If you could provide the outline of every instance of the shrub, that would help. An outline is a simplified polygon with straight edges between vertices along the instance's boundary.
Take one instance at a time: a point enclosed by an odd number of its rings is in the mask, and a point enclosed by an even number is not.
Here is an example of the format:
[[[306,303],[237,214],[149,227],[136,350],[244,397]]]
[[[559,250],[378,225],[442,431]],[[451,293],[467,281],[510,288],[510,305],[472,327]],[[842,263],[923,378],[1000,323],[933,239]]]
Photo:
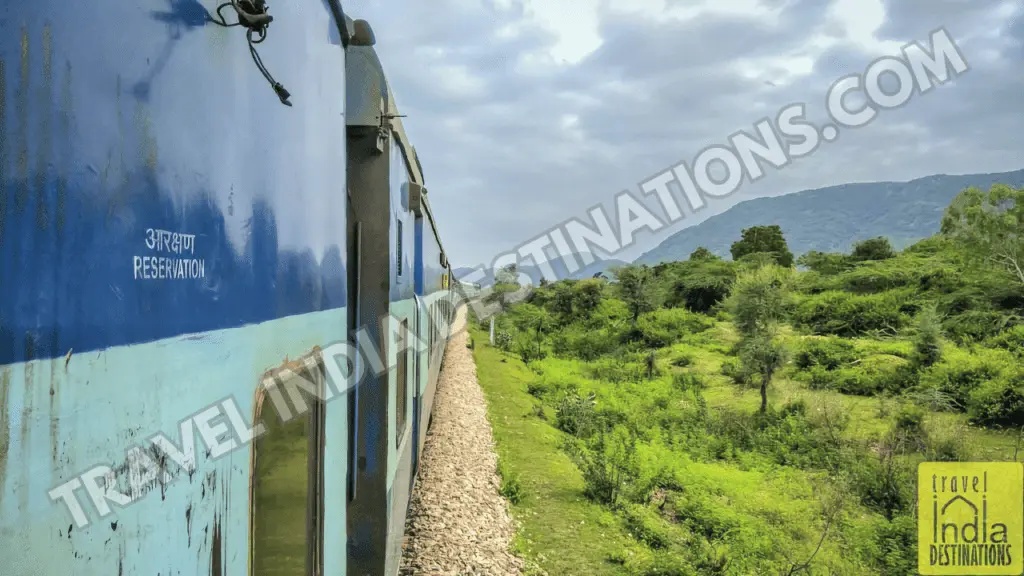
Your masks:
[[[739,359],[733,358],[729,358],[722,362],[720,371],[724,375],[728,377],[736,384],[748,384],[751,378],[750,374],[747,373]]]
[[[1016,325],[1011,328],[991,337],[985,342],[986,346],[1005,349],[1018,355],[1024,355],[1024,325]]]
[[[852,460],[847,466],[847,471],[852,481],[852,486],[864,504],[891,519],[912,508],[916,496],[913,492],[913,484],[914,472],[910,465],[890,446],[881,446],[878,456],[863,455]]]
[[[605,355],[613,353],[617,346],[618,335],[612,333],[611,329],[607,328],[590,330],[578,326],[574,326],[557,333],[552,337],[552,348],[555,354],[577,358],[584,361],[593,361]]]
[[[597,380],[613,383],[634,382],[641,382],[646,378],[648,370],[645,363],[628,361],[618,357],[603,357],[598,360],[587,365],[586,369],[589,376]]]
[[[836,253],[824,253],[817,251],[809,251],[797,260],[797,264],[819,274],[827,276],[839,274],[851,268],[852,264],[849,257],[844,254]]]
[[[626,526],[637,540],[646,544],[653,549],[665,549],[669,544],[671,537],[664,525],[664,521],[659,518],[649,509],[643,506],[631,503],[623,506],[622,513]]]
[[[636,329],[640,339],[647,348],[659,348],[671,345],[687,334],[701,332],[710,328],[714,325],[714,321],[709,317],[678,308],[671,308],[659,310],[645,315],[638,320]]]
[[[828,291],[817,295],[806,297],[796,308],[793,318],[795,325],[807,327],[818,335],[830,334],[846,337],[864,335],[876,331],[896,331],[906,324],[907,316],[903,309],[911,294],[901,291],[891,291],[878,294],[857,295],[836,291]]]
[[[509,471],[502,460],[498,460],[497,471],[501,481],[499,491],[500,495],[514,505],[519,503],[525,498],[525,492],[521,484],[517,475]]]
[[[512,348],[525,365],[537,360],[541,360],[547,357],[547,351],[541,343],[537,342],[533,336],[524,336],[515,337]]]
[[[679,367],[686,367],[691,365],[693,361],[693,355],[687,352],[674,352],[669,361],[672,366]]]
[[[667,305],[675,307],[682,305],[690,311],[707,314],[717,305],[725,300],[728,296],[735,278],[736,269],[734,263],[717,260],[699,260],[681,264],[675,280],[669,287]]]
[[[1011,354],[1004,351],[980,348],[973,353],[960,349],[952,348],[947,351],[942,360],[922,373],[920,379],[920,388],[936,390],[949,396],[958,410],[965,411],[969,402],[971,392],[985,383],[999,378],[1017,363]]]
[[[908,442],[917,449],[922,449],[925,445],[927,438],[927,433],[924,426],[925,411],[919,407],[914,405],[904,405],[897,413],[894,419],[893,432],[894,436],[904,441]]]
[[[673,374],[673,386],[681,391],[700,390],[704,390],[707,384],[704,378],[699,373],[685,372]]]
[[[574,310],[584,318],[590,318],[599,307],[603,298],[605,282],[599,279],[585,279],[575,283],[572,287],[572,305]]]
[[[971,421],[978,424],[992,427],[1001,426],[1012,427],[1024,425],[1024,372],[1011,375],[1005,375],[985,382],[971,392],[968,408],[968,414]]]
[[[513,340],[512,336],[508,331],[502,330],[495,330],[495,347],[503,351],[507,351],[511,350]]]
[[[913,341],[914,347],[912,358],[913,363],[918,369],[930,367],[940,360],[942,352],[942,335],[941,324],[937,312],[932,306],[923,310],[919,316],[917,326],[917,330]]]
[[[991,310],[969,310],[960,314],[952,316],[943,323],[943,327],[950,339],[962,345],[983,341],[997,336],[1007,326],[1008,318],[1005,313]]]
[[[571,391],[564,395],[557,405],[556,412],[555,426],[567,434],[583,438],[589,437],[595,431],[597,422],[595,409],[596,405],[595,394],[591,393],[585,397],[581,397],[577,391]]]
[[[539,399],[542,398],[551,391],[551,385],[546,381],[540,379],[529,382],[527,385],[527,393]]]
[[[834,370],[857,359],[857,353],[852,343],[842,339],[831,337],[820,337],[816,338],[807,338],[801,342],[794,357],[794,362],[797,367],[805,370],[815,366],[820,366],[828,370]]]
[[[918,562],[916,553],[918,529],[916,518],[911,514],[902,514],[890,520],[881,519],[875,528],[874,539],[876,553],[874,561],[880,575],[885,576],[902,576],[916,573]]]
[[[959,423],[942,427],[935,426],[934,424],[927,427],[927,446],[925,452],[925,458],[929,461],[946,461],[951,462],[966,461],[970,459],[970,453],[967,445],[966,428]]]
[[[855,243],[852,251],[851,258],[857,261],[884,260],[895,257],[896,253],[888,239],[884,237],[877,237]]]
[[[822,365],[814,365],[809,370],[797,374],[795,378],[806,383],[810,389],[830,389],[846,394],[866,396],[877,394],[884,391],[899,392],[912,386],[915,382],[913,370],[909,362],[896,356],[878,354],[867,357],[854,364],[831,370]]]
[[[621,426],[617,426],[609,433],[602,431],[588,447],[582,447],[572,442],[564,446],[581,471],[584,482],[584,494],[592,500],[600,504],[611,505],[617,503],[621,494],[636,478],[636,437]]]

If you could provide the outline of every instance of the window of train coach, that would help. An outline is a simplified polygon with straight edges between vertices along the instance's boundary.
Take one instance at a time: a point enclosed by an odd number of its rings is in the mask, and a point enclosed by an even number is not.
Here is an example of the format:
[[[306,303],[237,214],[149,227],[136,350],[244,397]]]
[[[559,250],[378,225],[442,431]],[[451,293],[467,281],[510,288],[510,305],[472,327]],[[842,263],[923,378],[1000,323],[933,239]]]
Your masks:
[[[289,382],[281,377],[274,378],[281,393],[270,393],[262,386],[258,393],[254,422],[261,422],[267,431],[253,442],[251,470],[250,523],[251,576],[305,576],[321,574],[322,552],[319,543],[322,537],[322,484],[323,414],[322,403],[304,389],[314,386],[321,391],[326,384],[322,359],[314,370],[305,367],[297,373],[285,372],[283,378],[298,379]],[[291,396],[291,384],[305,397],[306,409],[300,404],[281,407],[276,404]],[[282,422],[281,413],[290,418]]]
[[[408,320],[404,319],[401,323],[399,330],[400,349],[397,355],[396,376],[397,381],[396,390],[396,446],[400,445],[406,427],[408,403],[408,384],[407,359],[410,348],[409,343]]]

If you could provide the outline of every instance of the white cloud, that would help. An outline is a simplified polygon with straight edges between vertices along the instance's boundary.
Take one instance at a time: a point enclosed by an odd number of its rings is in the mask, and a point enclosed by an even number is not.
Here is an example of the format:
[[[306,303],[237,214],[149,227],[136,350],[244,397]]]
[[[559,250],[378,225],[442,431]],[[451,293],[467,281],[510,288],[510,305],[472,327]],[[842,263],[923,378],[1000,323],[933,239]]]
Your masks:
[[[978,172],[1019,169],[1024,148],[1024,118],[1018,108],[1024,82],[1018,68],[1024,56],[1024,3],[1017,0],[437,0],[345,0],[346,11],[371,22],[378,38],[377,48],[405,118],[403,122],[420,155],[443,239],[454,263],[481,263],[602,201],[610,204],[616,193],[681,160],[692,160],[697,152],[793,102],[805,102],[819,113],[827,86],[841,76],[860,71],[875,57],[898,52],[909,41],[927,42],[929,31],[944,25],[958,41],[973,68],[969,74],[841,139],[807,158],[707,209],[708,215],[750,195],[773,195],[849,181],[904,179],[939,172]],[[681,223],[646,238],[630,257],[698,218],[688,217]]]

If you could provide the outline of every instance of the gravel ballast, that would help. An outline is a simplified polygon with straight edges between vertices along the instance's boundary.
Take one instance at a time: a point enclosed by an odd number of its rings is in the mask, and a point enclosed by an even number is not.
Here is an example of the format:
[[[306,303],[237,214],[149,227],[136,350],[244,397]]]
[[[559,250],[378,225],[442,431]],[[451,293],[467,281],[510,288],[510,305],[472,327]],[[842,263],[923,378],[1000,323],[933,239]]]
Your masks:
[[[467,348],[466,311],[463,306],[458,311],[453,331],[456,335],[448,343],[435,399],[433,421],[426,440],[421,466],[406,525],[401,575],[435,574],[454,575],[520,575],[523,569],[522,561],[508,551],[514,532],[506,500],[499,495],[500,480],[496,472],[497,461],[490,424],[487,419],[486,402],[477,380],[472,351]]]

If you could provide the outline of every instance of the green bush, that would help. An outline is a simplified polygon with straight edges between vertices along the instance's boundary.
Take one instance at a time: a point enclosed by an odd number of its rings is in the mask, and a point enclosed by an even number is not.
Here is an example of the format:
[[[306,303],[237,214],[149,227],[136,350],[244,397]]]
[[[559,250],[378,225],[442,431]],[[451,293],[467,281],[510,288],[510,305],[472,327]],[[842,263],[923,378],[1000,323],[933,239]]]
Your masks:
[[[518,476],[510,471],[500,458],[497,465],[497,471],[501,481],[499,491],[500,495],[514,505],[519,503],[525,498],[525,492],[519,480]]]
[[[966,411],[973,391],[989,381],[996,380],[1016,365],[1016,359],[1006,351],[979,348],[972,352],[963,349],[950,347],[944,355],[943,360],[924,371],[920,377],[920,388],[938,391],[948,396],[958,410]]]
[[[520,335],[514,339],[512,347],[513,351],[518,355],[524,364],[528,364],[534,361],[546,358],[548,354],[546,347],[541,343],[537,342],[536,337],[531,335]]]
[[[833,370],[849,363],[857,359],[857,352],[853,344],[846,340],[833,337],[813,337],[802,340],[794,356],[794,363],[797,368],[806,370],[814,366],[820,366],[828,370]]]
[[[916,554],[918,529],[916,518],[911,514],[902,514],[889,520],[881,519],[876,526],[874,536],[874,552],[872,560],[880,576],[903,576],[917,573],[918,559]]]
[[[970,398],[968,408],[968,414],[971,421],[978,424],[993,427],[1018,427],[1024,425],[1024,372],[1011,375],[1005,375],[985,382],[970,392]]]
[[[883,260],[889,259],[896,256],[896,252],[887,238],[883,237],[876,237],[855,243],[851,254],[851,258],[856,261]]]
[[[854,364],[830,370],[824,365],[814,365],[808,371],[796,373],[796,379],[806,383],[811,390],[825,389],[833,390],[846,394],[864,396],[874,395],[885,391],[896,393],[911,387],[916,381],[914,372],[909,362],[896,356],[880,354],[866,357]]]
[[[891,519],[905,512],[912,510],[916,499],[914,479],[916,475],[912,466],[897,454],[890,452],[890,447],[879,447],[880,455],[860,454],[849,461],[845,467],[853,488],[864,504]]]
[[[750,374],[745,370],[740,360],[736,358],[729,358],[722,362],[720,370],[723,375],[729,378],[736,384],[748,384],[751,378]]]
[[[644,315],[637,322],[636,330],[640,339],[647,348],[659,348],[671,345],[687,334],[702,332],[714,326],[714,320],[707,316],[679,308],[660,309]]]
[[[587,374],[594,379],[611,383],[640,382],[646,378],[648,370],[646,363],[627,361],[620,357],[603,357],[586,365]]]
[[[538,379],[527,383],[527,393],[535,397],[541,399],[546,395],[551,392],[551,386],[548,382],[541,379]]]
[[[612,332],[611,328],[589,329],[579,326],[572,326],[553,335],[551,340],[553,352],[558,355],[577,358],[584,361],[593,361],[605,355],[612,354],[618,346],[619,335]]]
[[[686,367],[691,365],[693,361],[693,355],[687,352],[674,352],[669,361],[672,366],[679,367]]]
[[[513,337],[508,331],[502,330],[495,330],[495,347],[506,352],[511,350],[513,343]]]
[[[681,391],[699,390],[703,390],[707,387],[707,383],[703,377],[698,373],[689,372],[673,373],[673,386]]]
[[[806,297],[797,306],[792,319],[796,325],[806,327],[816,334],[823,335],[829,334],[847,337],[864,335],[877,331],[890,333],[903,327],[907,322],[908,316],[903,305],[908,303],[911,294],[904,291],[891,291],[878,294],[857,295],[838,291],[828,291],[817,295]]]
[[[949,317],[943,324],[944,330],[950,339],[959,344],[963,345],[978,342],[997,337],[1007,326],[1007,316],[1005,312],[990,310],[969,310],[960,314]]]
[[[564,447],[580,469],[584,482],[584,494],[590,499],[600,504],[613,505],[619,501],[620,496],[637,478],[636,437],[623,426],[617,426],[607,433],[602,430],[589,446],[581,446],[577,443],[567,443]]]
[[[555,427],[568,434],[583,438],[589,437],[597,428],[595,395],[592,393],[585,397],[580,396],[577,391],[570,391],[564,395],[558,403],[556,409]]]
[[[622,513],[625,523],[631,534],[639,541],[644,543],[653,549],[664,549],[669,545],[671,538],[662,520],[648,508],[640,505],[630,503],[622,506]]]
[[[985,343],[986,346],[1005,349],[1019,356],[1024,355],[1024,325],[1016,325],[1009,329],[999,333],[989,338]]]

